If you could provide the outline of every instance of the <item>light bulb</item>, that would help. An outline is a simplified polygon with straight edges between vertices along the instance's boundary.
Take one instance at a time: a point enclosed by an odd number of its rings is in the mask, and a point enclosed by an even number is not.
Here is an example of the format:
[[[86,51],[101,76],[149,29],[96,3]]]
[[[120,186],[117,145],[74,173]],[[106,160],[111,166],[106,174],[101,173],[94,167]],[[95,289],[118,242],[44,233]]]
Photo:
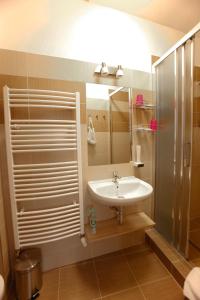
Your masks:
[[[116,73],[116,78],[120,78],[120,77],[124,76],[124,72],[121,65],[118,65],[118,67]]]
[[[107,66],[106,63],[103,62],[102,65],[101,71],[101,75],[105,76],[109,74],[109,71]]]
[[[100,74],[101,73],[102,65],[103,64],[98,64],[100,65],[97,65],[95,69],[95,73],[99,73]]]

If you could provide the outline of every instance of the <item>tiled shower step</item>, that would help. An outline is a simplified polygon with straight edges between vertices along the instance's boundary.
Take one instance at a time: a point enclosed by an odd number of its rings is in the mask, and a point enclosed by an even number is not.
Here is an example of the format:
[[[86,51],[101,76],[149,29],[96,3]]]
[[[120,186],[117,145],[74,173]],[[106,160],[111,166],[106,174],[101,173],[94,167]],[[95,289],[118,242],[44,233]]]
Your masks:
[[[150,229],[146,231],[146,239],[148,243],[164,264],[179,284],[183,287],[184,282],[186,277],[192,268],[193,266],[170,245],[155,229]]]

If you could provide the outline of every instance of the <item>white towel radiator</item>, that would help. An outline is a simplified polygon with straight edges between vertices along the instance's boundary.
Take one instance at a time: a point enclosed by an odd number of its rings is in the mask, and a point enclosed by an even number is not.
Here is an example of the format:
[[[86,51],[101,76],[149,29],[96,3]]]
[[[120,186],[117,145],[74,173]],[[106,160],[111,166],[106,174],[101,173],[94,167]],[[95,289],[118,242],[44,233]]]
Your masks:
[[[84,236],[83,198],[82,183],[81,145],[80,122],[80,96],[78,92],[72,93],[48,90],[26,89],[15,89],[4,86],[4,108],[6,141],[10,196],[11,202],[15,248],[17,250],[23,247],[37,245],[55,241],[76,235]],[[21,118],[22,112],[17,114],[15,110],[24,110],[29,112],[30,117],[30,110],[39,109],[40,115],[47,111],[51,111],[52,117],[52,110],[63,110],[74,111],[74,119],[37,119],[28,117],[27,119]],[[65,159],[61,161],[55,161],[51,160],[41,162],[42,157],[46,155],[52,154],[59,157],[61,152],[65,154]],[[68,153],[72,153],[71,157],[77,157],[73,160],[68,158]],[[22,157],[28,155],[28,159],[24,161]],[[32,157],[36,156],[33,163]],[[40,158],[37,164],[37,158]]]

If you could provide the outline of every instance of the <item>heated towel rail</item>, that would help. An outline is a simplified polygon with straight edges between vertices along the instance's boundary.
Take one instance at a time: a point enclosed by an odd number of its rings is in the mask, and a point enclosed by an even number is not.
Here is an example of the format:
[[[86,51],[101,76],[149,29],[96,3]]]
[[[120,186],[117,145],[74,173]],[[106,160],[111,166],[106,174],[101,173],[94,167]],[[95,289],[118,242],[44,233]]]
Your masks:
[[[80,120],[80,96],[78,92],[72,93],[60,91],[29,89],[15,89],[4,86],[4,108],[7,158],[11,204],[15,244],[16,251],[23,247],[42,244],[55,241],[76,235],[84,236],[84,230],[82,179]],[[74,118],[64,119],[52,119],[52,110],[59,111],[61,110],[74,111]],[[31,111],[38,110],[40,117],[46,115],[44,111],[50,111],[51,118],[46,119],[31,117]],[[55,158],[62,157],[61,161],[55,161]],[[48,162],[45,160],[50,154]],[[60,155],[62,151],[65,155]],[[26,119],[21,117],[28,116]],[[33,116],[37,116],[37,112]]]

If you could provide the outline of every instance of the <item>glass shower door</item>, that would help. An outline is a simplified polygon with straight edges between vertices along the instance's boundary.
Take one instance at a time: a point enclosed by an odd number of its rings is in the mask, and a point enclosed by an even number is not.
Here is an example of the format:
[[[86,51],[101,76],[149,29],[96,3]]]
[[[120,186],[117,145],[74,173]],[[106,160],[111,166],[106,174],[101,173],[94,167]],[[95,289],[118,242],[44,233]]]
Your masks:
[[[187,242],[188,230],[190,191],[191,159],[192,131],[192,119],[193,79],[193,40],[189,41],[177,49],[156,67],[157,93],[157,116],[159,127],[156,144],[156,193],[155,212],[156,228],[162,235],[182,253],[187,257]]]
[[[175,142],[175,101],[175,53],[171,53],[164,61],[160,63],[156,69],[156,87],[157,109],[157,118],[159,126],[156,138],[156,185],[155,199],[156,197],[155,206],[155,214],[156,228],[169,242],[173,242],[173,228],[175,192],[175,187],[174,168],[175,164],[174,160]]]
[[[191,190],[191,176],[192,154],[192,148],[193,126],[193,74],[194,42],[192,39],[189,39],[182,48],[182,62],[183,66],[182,75],[182,79],[180,79],[182,83],[182,100],[180,104],[182,109],[182,124],[181,128],[182,136],[181,142],[182,146],[181,156],[182,154],[181,169],[180,175],[181,183],[181,194],[177,195],[179,223],[178,222],[179,234],[176,240],[176,244],[179,251],[183,253],[188,258],[188,245],[189,223],[189,213]]]
[[[195,35],[194,44],[194,80],[193,115],[193,130],[192,153],[191,188],[191,196],[189,216],[190,218],[189,246],[189,258],[199,265],[200,259],[200,32]]]

